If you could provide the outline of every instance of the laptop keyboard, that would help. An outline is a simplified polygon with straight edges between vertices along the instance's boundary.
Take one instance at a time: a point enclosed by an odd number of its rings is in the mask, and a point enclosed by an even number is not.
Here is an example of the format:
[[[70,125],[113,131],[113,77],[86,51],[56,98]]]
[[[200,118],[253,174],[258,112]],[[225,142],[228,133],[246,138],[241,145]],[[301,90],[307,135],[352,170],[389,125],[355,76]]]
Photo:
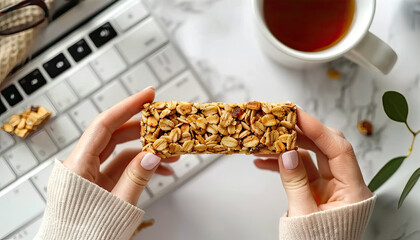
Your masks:
[[[32,105],[40,105],[53,112],[52,117],[47,124],[23,141],[2,131],[0,133],[0,239],[33,239],[40,225],[47,198],[46,186],[53,166],[54,159],[64,160],[71,152],[82,133],[99,113],[106,110],[123,99],[151,85],[157,86],[157,100],[181,100],[199,102],[206,102],[212,100],[207,91],[184,57],[171,41],[169,36],[143,2],[139,0],[129,0],[116,3],[29,63],[8,82],[2,86],[0,100],[0,122],[7,122],[11,115],[22,111]],[[191,155],[182,157],[180,161],[170,164],[175,172],[174,176],[153,176],[137,205],[144,208],[180,185],[213,161],[218,156],[210,155],[197,156]],[[133,141],[117,147],[114,156],[126,147],[140,147],[140,141]]]

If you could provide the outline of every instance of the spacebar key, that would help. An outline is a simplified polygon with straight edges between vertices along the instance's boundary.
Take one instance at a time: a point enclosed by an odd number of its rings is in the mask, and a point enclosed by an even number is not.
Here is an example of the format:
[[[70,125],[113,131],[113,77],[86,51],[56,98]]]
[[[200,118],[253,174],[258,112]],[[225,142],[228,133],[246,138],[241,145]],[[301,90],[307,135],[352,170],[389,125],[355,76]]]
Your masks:
[[[27,180],[15,188],[5,194],[0,196],[0,239],[4,239],[8,235],[36,217],[42,213],[45,207],[45,204],[43,200],[32,184]]]

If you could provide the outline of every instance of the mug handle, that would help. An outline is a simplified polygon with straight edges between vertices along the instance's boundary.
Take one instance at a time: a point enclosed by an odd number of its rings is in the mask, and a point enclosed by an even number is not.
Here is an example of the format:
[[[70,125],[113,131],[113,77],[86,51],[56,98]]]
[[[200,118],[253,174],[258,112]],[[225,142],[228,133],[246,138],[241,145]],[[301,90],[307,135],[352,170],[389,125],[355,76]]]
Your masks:
[[[348,59],[364,67],[374,70],[378,70],[384,74],[388,74],[396,63],[398,57],[394,50],[384,42],[376,36],[370,32],[367,32],[362,41],[358,43],[355,47],[344,55]]]

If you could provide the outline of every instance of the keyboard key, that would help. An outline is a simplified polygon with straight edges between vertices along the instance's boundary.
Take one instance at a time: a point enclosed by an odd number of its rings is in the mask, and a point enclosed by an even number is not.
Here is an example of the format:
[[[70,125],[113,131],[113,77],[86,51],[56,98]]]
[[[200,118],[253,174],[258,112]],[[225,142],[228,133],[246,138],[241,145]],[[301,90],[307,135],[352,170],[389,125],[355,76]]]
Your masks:
[[[29,146],[38,159],[38,160],[43,161],[58,151],[58,149],[54,143],[45,130],[40,130],[30,137],[27,142]]]
[[[68,158],[76,146],[77,145],[77,141],[75,141],[75,142],[71,144],[62,150],[50,159],[52,161],[56,159],[60,161],[63,161]]]
[[[107,23],[106,23],[89,34],[89,36],[97,48],[101,47],[102,46],[112,39],[117,36],[117,34],[112,26],[108,21]]]
[[[160,84],[149,68],[146,64],[142,62],[142,63],[138,64],[130,69],[130,71],[122,76],[121,79],[125,87],[129,90],[130,94],[134,94],[140,91],[149,86],[154,86],[156,87]]]
[[[128,34],[117,44],[122,54],[129,63],[132,64],[143,58],[152,52],[167,41],[167,38],[165,34],[154,20],[149,19],[141,24]]]
[[[13,145],[15,141],[14,141],[13,137],[9,134],[1,130],[0,131],[0,153],[4,151]]]
[[[7,109],[3,103],[1,99],[0,100],[0,115],[6,112],[7,110]]]
[[[20,231],[14,235],[13,235],[11,239],[14,240],[33,240],[39,229],[41,225],[42,219],[43,218],[39,218],[39,219],[31,223]]]
[[[92,93],[101,86],[101,82],[97,76],[93,71],[89,65],[86,65],[86,66],[82,68],[76,72],[71,76],[68,78],[68,82],[73,89],[80,98],[84,98]]]
[[[11,107],[23,100],[22,96],[14,85],[11,85],[1,91],[1,93]]]
[[[7,185],[14,181],[16,178],[16,177],[12,170],[6,162],[6,161],[4,158],[0,157],[0,189],[5,187]]]
[[[78,100],[77,96],[76,95],[67,84],[66,82],[62,81],[61,83],[57,85],[50,89],[47,93],[49,97],[52,101],[57,110],[61,112],[65,111],[66,109],[75,104]]]
[[[141,20],[145,18],[148,14],[148,12],[144,6],[143,5],[141,1],[138,1],[133,4],[128,5],[124,10],[115,17],[115,20],[120,29],[124,31],[131,27]]]
[[[11,113],[6,114],[8,115],[4,115],[4,117],[2,116],[0,123],[0,125],[4,125],[2,124],[9,122],[10,117],[14,114]]]
[[[171,46],[168,46],[150,58],[148,61],[154,71],[158,76],[161,81],[165,82],[172,78],[186,68],[186,66],[184,62],[175,49]]]
[[[41,214],[44,210],[45,204],[42,198],[28,179],[14,189],[8,192],[4,195],[0,197],[0,239],[4,239],[7,235],[21,227],[25,224]]]
[[[98,75],[103,81],[107,82],[115,78],[116,77],[123,71],[127,68],[127,66],[124,61],[118,53],[115,48],[112,48],[107,51],[98,57],[91,63],[92,67]]]
[[[82,39],[76,43],[70,47],[69,46],[68,51],[75,61],[76,62],[78,62],[83,59],[91,53],[92,53],[92,51],[90,47],[88,46],[87,42],[83,39]]]
[[[64,72],[72,66],[70,64],[64,55],[65,54],[61,53],[49,61],[43,64],[44,69],[46,70],[48,74],[51,78],[55,78]]]
[[[187,72],[173,81],[163,87],[158,91],[156,101],[168,101],[172,100],[179,101],[204,102],[208,102],[209,98],[207,94],[202,87],[191,73]]]
[[[126,91],[123,87],[120,82],[116,81],[115,81],[110,84],[106,86],[93,96],[93,100],[97,106],[98,106],[101,111],[104,111],[108,109],[129,96]]]
[[[45,166],[41,171],[34,175],[31,179],[35,186],[37,188],[44,198],[45,199],[47,199],[47,189],[48,181],[52,171],[54,164],[53,160],[52,162],[51,160],[48,165]]]
[[[71,120],[69,116],[65,115],[62,115],[56,119],[51,123],[46,126],[46,128],[49,133],[53,139],[58,145],[61,149],[62,148],[73,142],[75,140],[80,137],[80,133],[76,126]]]
[[[13,170],[18,176],[22,175],[33,168],[38,164],[38,162],[35,157],[25,144],[21,143],[10,150],[6,152],[4,156]]]
[[[142,208],[146,202],[150,200],[151,198],[150,194],[148,193],[146,189],[144,189],[138,201],[137,206],[140,208]]]
[[[196,156],[192,155],[186,155],[188,156],[183,156],[180,160],[171,164],[171,166],[175,173],[177,177],[182,177],[200,164],[200,160]]]
[[[78,126],[82,131],[85,131],[86,129],[94,119],[99,113],[97,109],[89,99],[87,99],[69,111],[69,113],[72,118]]]
[[[41,73],[38,69],[36,69],[21,79],[20,78],[19,83],[25,92],[25,93],[29,95],[47,83],[45,79]]]
[[[33,105],[36,106],[41,106],[50,111],[52,112],[51,117],[55,117],[57,115],[57,111],[56,110],[53,106],[49,99],[45,96],[41,96],[29,102],[29,106],[28,104],[25,108],[26,109]]]
[[[153,176],[149,182],[148,184],[148,188],[151,190],[152,194],[156,195],[162,191],[167,188],[173,183],[175,182],[175,180],[173,176],[167,176],[157,175],[153,175]]]

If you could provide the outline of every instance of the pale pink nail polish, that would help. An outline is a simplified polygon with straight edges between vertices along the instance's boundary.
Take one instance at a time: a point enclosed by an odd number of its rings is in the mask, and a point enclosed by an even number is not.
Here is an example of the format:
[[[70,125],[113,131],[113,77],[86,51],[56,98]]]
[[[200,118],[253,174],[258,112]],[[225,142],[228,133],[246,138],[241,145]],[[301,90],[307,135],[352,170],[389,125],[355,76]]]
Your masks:
[[[160,163],[161,159],[161,158],[151,153],[147,153],[144,157],[141,162],[141,166],[146,170],[151,170],[157,166]]]
[[[155,90],[155,87],[153,86],[149,86],[147,87],[143,90],[151,89]]]
[[[296,106],[299,110],[304,111],[304,109],[303,108],[296,104]]]
[[[298,165],[299,162],[298,155],[297,151],[293,150],[294,151],[289,151],[283,154],[282,154],[281,158],[282,157],[283,164],[286,169],[291,170],[295,169]]]

